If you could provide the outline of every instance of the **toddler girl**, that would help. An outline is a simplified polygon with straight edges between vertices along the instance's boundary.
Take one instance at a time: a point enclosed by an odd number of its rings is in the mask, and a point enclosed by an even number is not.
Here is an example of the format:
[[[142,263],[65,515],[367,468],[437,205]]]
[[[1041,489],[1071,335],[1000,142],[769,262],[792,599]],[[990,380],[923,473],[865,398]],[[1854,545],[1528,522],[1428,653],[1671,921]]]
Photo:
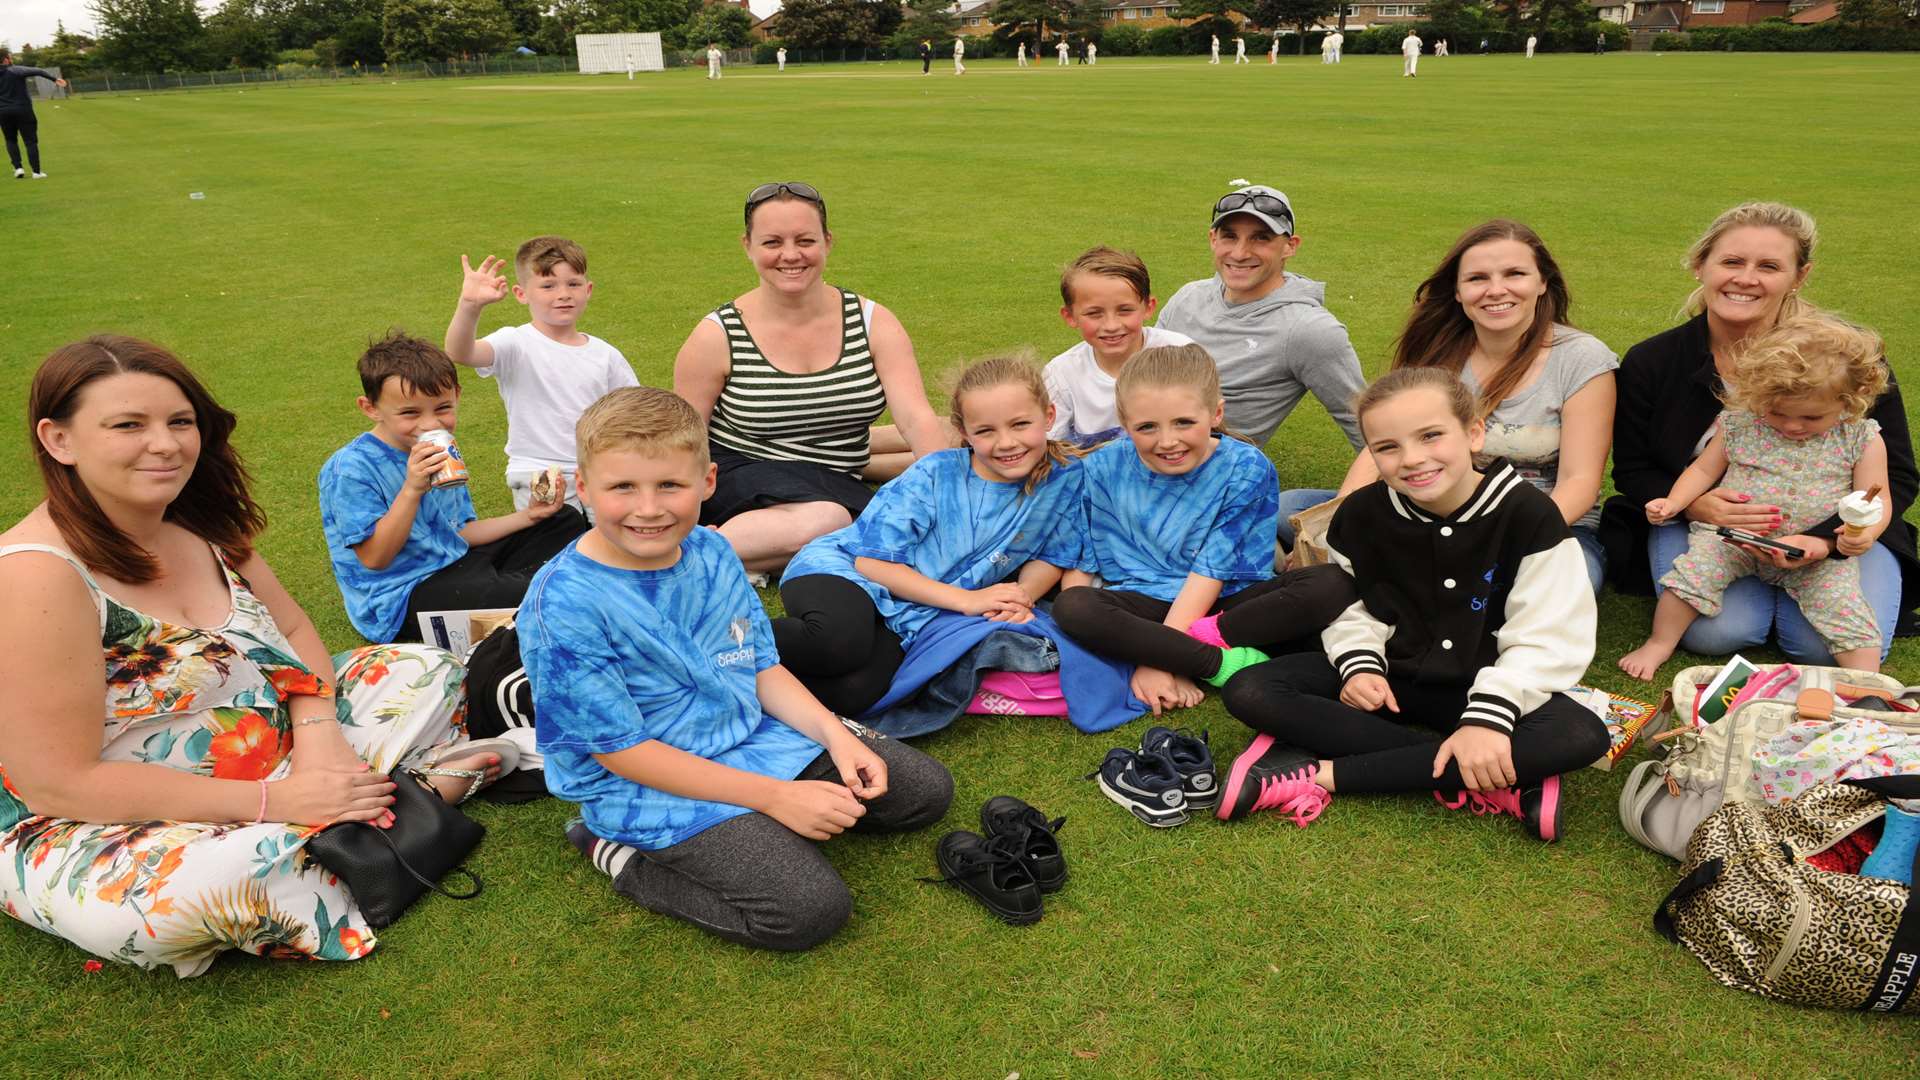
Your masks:
[[[1781,507],[1772,531],[1790,532],[1775,539],[1804,553],[1798,557],[1764,547],[1726,542],[1710,525],[1692,524],[1688,549],[1661,580],[1651,636],[1641,647],[1620,658],[1619,666],[1635,678],[1650,680],[1697,617],[1719,615],[1726,588],[1741,577],[1756,576],[1788,592],[1840,666],[1878,671],[1883,639],[1873,611],[1863,595],[1855,556],[1864,554],[1887,528],[1890,517],[1882,512],[1875,524],[1842,528],[1831,541],[1791,531],[1826,520],[1853,490],[1883,490],[1888,482],[1888,456],[1877,422],[1865,416],[1889,381],[1881,341],[1876,334],[1823,313],[1788,319],[1752,342],[1736,361],[1722,398],[1730,407],[1719,416],[1712,438],[1664,498],[1648,502],[1647,519],[1658,526],[1676,517],[1697,498],[1719,485]]]

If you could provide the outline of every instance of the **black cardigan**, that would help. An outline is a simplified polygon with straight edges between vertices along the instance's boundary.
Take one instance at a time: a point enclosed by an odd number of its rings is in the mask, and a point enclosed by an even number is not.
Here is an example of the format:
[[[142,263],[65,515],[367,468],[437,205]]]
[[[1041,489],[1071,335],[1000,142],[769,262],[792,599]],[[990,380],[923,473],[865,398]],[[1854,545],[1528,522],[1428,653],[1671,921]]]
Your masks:
[[[1643,341],[1626,351],[1617,374],[1618,404],[1615,412],[1612,477],[1619,494],[1608,500],[1603,513],[1602,538],[1607,548],[1610,578],[1620,592],[1650,592],[1652,584],[1646,549],[1645,502],[1664,497],[1694,457],[1695,447],[1725,407],[1716,395],[1722,385],[1713,365],[1707,318],[1704,314]],[[1920,600],[1920,557],[1916,556],[1916,529],[1904,516],[1920,489],[1920,480],[1900,389],[1890,370],[1887,388],[1868,415],[1879,423],[1888,456],[1889,491],[1885,495],[1893,521],[1880,539],[1898,558],[1903,574],[1902,623]],[[1802,533],[1832,540],[1842,523],[1836,514]]]

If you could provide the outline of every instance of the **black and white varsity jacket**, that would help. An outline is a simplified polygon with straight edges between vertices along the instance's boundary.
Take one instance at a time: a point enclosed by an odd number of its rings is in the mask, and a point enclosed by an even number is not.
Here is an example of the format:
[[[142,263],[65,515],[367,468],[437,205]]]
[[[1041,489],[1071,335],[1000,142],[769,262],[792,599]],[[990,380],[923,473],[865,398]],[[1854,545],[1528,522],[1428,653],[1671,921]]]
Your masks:
[[[1344,680],[1368,672],[1423,683],[1470,686],[1468,703],[1460,722],[1510,733],[1516,721],[1580,680],[1594,655],[1597,613],[1582,553],[1555,504],[1503,460],[1496,460],[1470,498],[1450,516],[1437,518],[1381,481],[1352,493],[1335,513],[1326,537],[1332,560],[1354,577],[1360,597],[1321,634],[1326,654]]]

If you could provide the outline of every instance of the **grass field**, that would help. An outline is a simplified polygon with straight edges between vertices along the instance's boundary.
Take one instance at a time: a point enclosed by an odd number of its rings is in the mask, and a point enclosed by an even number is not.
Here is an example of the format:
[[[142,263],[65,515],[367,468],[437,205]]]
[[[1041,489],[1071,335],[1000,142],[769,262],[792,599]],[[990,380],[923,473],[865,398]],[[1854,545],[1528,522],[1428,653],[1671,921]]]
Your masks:
[[[964,79],[907,65],[734,70],[718,85],[683,71],[626,79],[575,76],[97,97],[39,109],[49,180],[0,188],[9,283],[0,310],[0,400],[20,403],[36,362],[59,343],[108,328],[167,343],[243,418],[239,436],[273,523],[262,549],[336,649],[356,645],[328,571],[313,483],[324,457],[362,428],[352,361],[367,338],[397,324],[438,340],[458,292],[460,252],[505,254],[540,231],[583,241],[598,288],[583,327],[621,347],[647,383],[666,384],[674,351],[701,314],[754,283],[738,244],[740,199],[755,182],[803,177],[828,193],[837,240],[828,278],[883,300],[909,328],[930,384],[968,357],[1025,342],[1048,356],[1074,340],[1057,318],[1057,267],[1095,242],[1138,249],[1163,297],[1208,272],[1205,210],[1234,177],[1274,183],[1293,196],[1305,245],[1291,268],[1323,281],[1370,374],[1381,370],[1414,286],[1462,229],[1497,214],[1537,226],[1572,282],[1575,321],[1619,350],[1677,321],[1686,244],[1724,206],[1762,196],[1807,207],[1824,230],[1809,296],[1879,327],[1908,386],[1920,377],[1920,299],[1912,277],[1916,60],[1909,55],[1632,55],[1427,59],[1418,80],[1400,79],[1397,56],[1212,68],[1200,60],[1107,61],[1096,69],[973,63]],[[1572,776],[1567,841],[1541,849],[1509,821],[1460,820],[1423,797],[1341,800],[1307,832],[1275,819],[1151,833],[1104,801],[1080,776],[1146,724],[1089,739],[1058,724],[978,719],[922,743],[954,770],[960,793],[943,828],[904,838],[843,838],[827,848],[856,895],[855,920],[830,944],[802,957],[745,952],[628,905],[562,841],[562,803],[475,810],[492,834],[473,862],[490,887],[476,902],[424,902],[363,963],[296,967],[231,957],[194,982],[116,967],[84,974],[80,951],[13,923],[0,929],[0,1074],[23,1076],[621,1074],[735,1077],[1592,1075],[1913,1077],[1920,1074],[1920,1038],[1911,1021],[1789,1009],[1725,989],[1648,925],[1676,867],[1627,840],[1615,820],[1616,773]],[[1073,879],[1037,927],[1005,929],[955,891],[923,884],[934,838],[1002,791],[1065,815]],[[1346,465],[1346,443],[1310,401],[1269,446],[1285,486],[1332,486]],[[499,395],[470,378],[460,428],[482,514],[506,510]],[[1611,662],[1644,632],[1651,603],[1607,593],[1593,683],[1627,690]],[[39,498],[31,461],[17,433],[1,450],[0,520],[13,521]],[[1224,759],[1248,737],[1212,700],[1181,721],[1210,731]],[[1902,641],[1889,670],[1920,677],[1920,650]],[[520,316],[510,302],[491,310],[483,331]]]

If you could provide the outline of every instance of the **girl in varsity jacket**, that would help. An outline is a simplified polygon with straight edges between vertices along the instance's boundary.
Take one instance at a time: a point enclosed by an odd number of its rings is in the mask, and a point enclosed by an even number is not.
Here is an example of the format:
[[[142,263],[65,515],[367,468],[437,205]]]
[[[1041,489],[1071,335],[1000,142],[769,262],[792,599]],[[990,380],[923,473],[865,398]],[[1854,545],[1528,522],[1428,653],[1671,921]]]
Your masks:
[[[1303,826],[1318,816],[1335,793],[1432,790],[1445,807],[1514,816],[1544,842],[1559,838],[1561,813],[1559,774],[1591,763],[1605,752],[1609,739],[1600,718],[1562,693],[1580,679],[1595,652],[1596,612],[1580,549],[1552,501],[1500,460],[1480,473],[1472,465],[1485,433],[1471,394],[1452,373],[1436,368],[1401,368],[1372,384],[1357,404],[1361,428],[1383,480],[1352,494],[1336,513],[1327,536],[1333,561],[1353,576],[1360,598],[1323,632],[1324,654],[1295,654],[1249,668],[1225,687],[1225,705],[1260,734],[1229,770],[1219,814],[1229,820],[1263,809],[1280,809]]]

